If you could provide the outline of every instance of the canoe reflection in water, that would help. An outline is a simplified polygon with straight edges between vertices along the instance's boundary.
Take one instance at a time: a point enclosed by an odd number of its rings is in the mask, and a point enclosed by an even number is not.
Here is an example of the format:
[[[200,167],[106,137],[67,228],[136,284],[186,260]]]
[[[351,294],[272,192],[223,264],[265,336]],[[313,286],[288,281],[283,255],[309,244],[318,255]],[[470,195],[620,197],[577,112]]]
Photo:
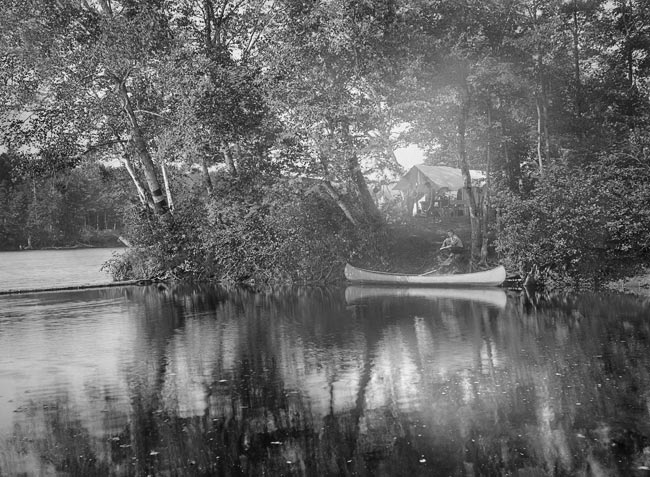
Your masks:
[[[488,304],[500,309],[504,309],[507,302],[507,295],[503,290],[496,288],[434,288],[412,287],[368,286],[350,286],[346,288],[345,295],[346,301],[348,305],[360,304],[369,300],[383,298],[394,298],[398,299],[407,298],[419,298],[431,300],[446,299],[470,301]]]

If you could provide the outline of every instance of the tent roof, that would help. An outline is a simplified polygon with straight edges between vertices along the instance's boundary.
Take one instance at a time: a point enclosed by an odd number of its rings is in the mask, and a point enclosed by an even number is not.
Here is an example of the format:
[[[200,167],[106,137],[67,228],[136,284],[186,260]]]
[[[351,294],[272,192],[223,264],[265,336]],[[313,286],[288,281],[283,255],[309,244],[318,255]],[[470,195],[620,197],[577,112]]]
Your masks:
[[[461,170],[446,166],[421,165],[414,165],[398,182],[394,189],[405,191],[416,189],[425,184],[430,184],[433,190],[438,190],[446,187],[450,192],[464,188],[464,180]],[[474,184],[485,179],[485,174],[481,171],[471,170],[470,175]]]

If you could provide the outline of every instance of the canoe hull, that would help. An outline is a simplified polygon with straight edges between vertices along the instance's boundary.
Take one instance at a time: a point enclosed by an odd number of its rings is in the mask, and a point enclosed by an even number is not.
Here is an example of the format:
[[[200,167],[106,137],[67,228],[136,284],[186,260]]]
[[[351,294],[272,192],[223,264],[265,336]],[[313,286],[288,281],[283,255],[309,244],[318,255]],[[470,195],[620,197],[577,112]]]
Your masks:
[[[471,273],[462,274],[440,275],[420,275],[398,274],[372,271],[362,269],[346,264],[345,271],[345,276],[347,280],[356,283],[365,283],[420,286],[479,286],[483,287],[488,286],[499,286],[505,281],[506,275],[505,267],[501,266],[489,270]]]

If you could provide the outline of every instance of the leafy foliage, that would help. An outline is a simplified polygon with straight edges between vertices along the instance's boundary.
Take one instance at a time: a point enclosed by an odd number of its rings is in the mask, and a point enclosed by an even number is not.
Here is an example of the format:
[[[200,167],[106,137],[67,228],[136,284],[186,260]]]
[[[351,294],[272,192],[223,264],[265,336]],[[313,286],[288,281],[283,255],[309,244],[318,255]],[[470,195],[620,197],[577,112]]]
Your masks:
[[[552,167],[544,178],[540,178],[530,196],[522,198],[505,191],[499,198],[498,204],[502,212],[497,249],[512,268],[527,271],[536,265],[542,268],[553,282],[575,284],[584,278],[598,280],[606,277],[625,276],[636,271],[650,251],[650,188],[648,184],[650,169],[643,167],[616,167],[621,158],[609,156],[594,166],[571,169],[568,175],[566,167]]]
[[[259,176],[242,176],[235,182],[223,180],[216,182],[214,198],[205,202],[195,195],[193,200],[187,197],[182,208],[176,211],[177,221],[163,232],[146,213],[133,211],[127,226],[129,240],[135,245],[128,253],[112,261],[110,268],[119,278],[176,278],[215,279],[237,282],[269,283],[278,282],[315,282],[327,280],[341,273],[343,266],[350,256],[376,253],[380,247],[373,236],[350,226],[341,212],[331,200],[317,192],[317,183],[313,181],[265,179]]]

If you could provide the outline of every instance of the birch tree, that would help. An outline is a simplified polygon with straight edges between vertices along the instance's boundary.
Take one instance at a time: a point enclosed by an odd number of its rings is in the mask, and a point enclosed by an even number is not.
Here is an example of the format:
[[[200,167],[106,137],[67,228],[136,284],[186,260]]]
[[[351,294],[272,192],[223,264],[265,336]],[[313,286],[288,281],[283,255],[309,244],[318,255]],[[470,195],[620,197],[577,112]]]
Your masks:
[[[10,1],[2,20],[1,53],[4,62],[13,64],[12,76],[4,79],[4,88],[18,87],[25,90],[16,103],[5,102],[3,114],[9,126],[6,140],[14,149],[37,154],[47,146],[66,158],[78,156],[92,150],[117,151],[125,147],[137,161],[144,175],[149,200],[159,215],[167,216],[168,204],[159,181],[157,168],[152,157],[153,140],[160,125],[159,110],[161,99],[156,84],[156,64],[169,46],[170,33],[162,2],[155,1],[131,2],[68,0],[47,1],[43,0]]]

